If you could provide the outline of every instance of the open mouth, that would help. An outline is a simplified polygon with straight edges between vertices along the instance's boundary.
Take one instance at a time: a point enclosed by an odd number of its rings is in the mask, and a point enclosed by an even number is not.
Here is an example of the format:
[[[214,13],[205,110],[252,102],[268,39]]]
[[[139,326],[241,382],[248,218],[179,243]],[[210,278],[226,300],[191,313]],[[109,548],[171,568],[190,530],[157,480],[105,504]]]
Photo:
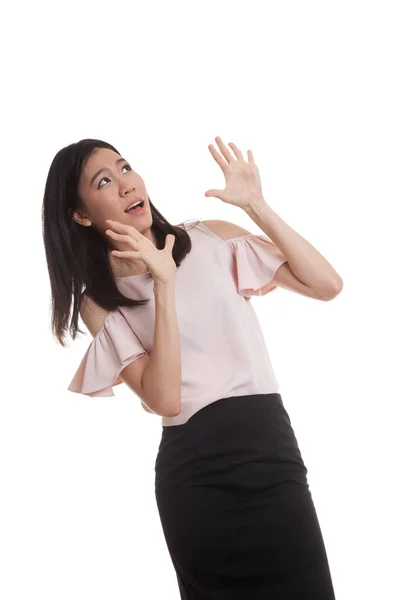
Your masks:
[[[136,212],[137,212],[142,209],[143,209],[144,205],[144,201],[139,201],[134,203],[124,211],[129,214]]]

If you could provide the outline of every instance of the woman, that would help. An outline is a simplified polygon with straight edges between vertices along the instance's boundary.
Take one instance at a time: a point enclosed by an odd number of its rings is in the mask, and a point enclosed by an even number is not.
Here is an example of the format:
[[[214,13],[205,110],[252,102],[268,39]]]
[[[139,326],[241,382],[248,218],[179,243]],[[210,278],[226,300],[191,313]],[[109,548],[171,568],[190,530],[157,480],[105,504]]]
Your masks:
[[[219,153],[211,144],[208,148],[225,175],[226,190],[207,190],[206,194],[243,209],[266,234],[257,236],[227,221],[187,221],[177,227],[170,224],[151,203],[142,179],[112,145],[99,140],[82,140],[63,149],[55,156],[49,171],[43,203],[43,232],[53,300],[52,331],[61,345],[68,331],[75,340],[80,316],[93,337],[68,390],[90,396],[114,396],[113,386],[123,382],[140,398],[145,411],[162,416],[162,433],[155,465],[155,495],[165,539],[177,577],[181,598],[187,600],[334,599],[334,593],[324,543],[307,480],[307,472],[289,418],[282,401],[261,330],[249,298],[264,295],[280,286],[322,301],[334,298],[340,291],[341,279],[328,262],[267,205],[262,194],[260,178],[250,150],[247,163],[239,149],[232,143],[233,155],[218,136]]]

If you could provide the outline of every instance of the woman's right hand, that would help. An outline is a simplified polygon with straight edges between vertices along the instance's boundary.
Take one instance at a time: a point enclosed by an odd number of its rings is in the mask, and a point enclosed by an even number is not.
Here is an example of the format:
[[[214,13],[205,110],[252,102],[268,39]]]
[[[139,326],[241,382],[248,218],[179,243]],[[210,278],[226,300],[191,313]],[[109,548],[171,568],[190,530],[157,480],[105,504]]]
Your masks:
[[[177,267],[172,255],[172,251],[175,241],[175,236],[172,234],[167,234],[164,248],[159,250],[150,239],[143,235],[133,226],[120,223],[120,222],[108,219],[106,222],[109,227],[105,233],[115,240],[126,244],[129,249],[125,251],[112,250],[112,255],[118,257],[126,259],[141,260],[146,264],[154,279],[161,283],[166,284],[171,282],[175,276]]]

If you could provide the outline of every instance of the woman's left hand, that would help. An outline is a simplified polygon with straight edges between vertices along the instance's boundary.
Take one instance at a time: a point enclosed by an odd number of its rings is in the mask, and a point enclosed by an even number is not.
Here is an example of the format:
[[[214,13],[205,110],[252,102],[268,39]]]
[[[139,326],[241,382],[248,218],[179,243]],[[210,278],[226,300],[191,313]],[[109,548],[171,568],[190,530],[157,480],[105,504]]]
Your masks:
[[[211,143],[208,147],[212,155],[221,168],[225,177],[226,182],[226,186],[224,190],[211,189],[205,192],[206,197],[213,196],[218,198],[227,203],[244,209],[248,208],[256,202],[265,202],[263,197],[262,188],[257,165],[255,164],[253,154],[251,150],[247,150],[248,162],[245,161],[241,152],[235,144],[231,143],[227,144],[233,149],[234,157],[218,135],[215,139],[220,149],[221,153],[220,155]]]

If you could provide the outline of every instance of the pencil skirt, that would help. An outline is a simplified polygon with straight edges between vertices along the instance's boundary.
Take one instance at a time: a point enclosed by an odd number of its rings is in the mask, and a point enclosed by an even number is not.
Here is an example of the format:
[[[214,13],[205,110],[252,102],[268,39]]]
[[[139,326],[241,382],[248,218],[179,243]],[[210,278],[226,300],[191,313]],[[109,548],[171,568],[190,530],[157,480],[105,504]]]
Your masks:
[[[307,473],[289,417],[279,392],[222,398],[202,408],[184,424],[163,427],[155,465],[155,495],[164,537],[176,576],[181,600],[335,600],[334,592],[325,545],[307,478]]]

